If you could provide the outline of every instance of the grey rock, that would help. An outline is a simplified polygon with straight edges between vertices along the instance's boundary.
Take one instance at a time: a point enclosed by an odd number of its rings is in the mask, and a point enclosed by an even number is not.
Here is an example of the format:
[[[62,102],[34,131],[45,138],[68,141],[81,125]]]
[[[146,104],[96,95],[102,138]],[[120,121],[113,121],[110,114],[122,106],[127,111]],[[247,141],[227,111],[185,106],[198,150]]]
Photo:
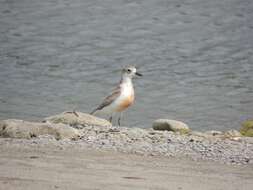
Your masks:
[[[4,120],[0,121],[0,136],[4,137],[17,138],[23,138],[28,139],[42,135],[50,135],[54,136],[57,140],[60,139],[76,139],[80,137],[79,131],[69,126],[62,124],[55,124],[43,123],[31,122],[20,120],[11,119],[7,120]]]
[[[200,139],[198,138],[211,139],[209,140],[220,137],[224,137],[222,134],[222,133],[218,135],[216,132],[215,130],[215,132],[211,131],[206,132],[192,131],[188,134],[190,134],[192,138],[198,137],[196,138]]]
[[[88,114],[80,112],[76,112],[77,114],[77,115],[73,113],[69,112],[64,112],[57,115],[51,116],[44,119],[44,122],[55,123],[61,123],[70,125],[74,127],[81,128],[88,126],[102,126],[100,127],[112,126],[112,124],[108,121],[104,119]]]
[[[223,135],[223,132],[215,130],[210,130],[212,131],[206,131],[205,134],[213,136],[219,136]]]
[[[243,140],[241,141],[251,144],[253,144],[253,138],[251,137],[244,137],[240,139]]]
[[[204,140],[203,137],[197,136],[191,135],[193,136],[190,136],[189,142],[202,142]],[[206,137],[205,136],[205,138],[206,138]]]
[[[180,132],[181,134],[188,133],[190,130],[188,126],[184,123],[180,121],[165,119],[158,119],[153,122],[153,129],[156,130],[164,130],[176,132]]]
[[[141,139],[148,134],[146,130],[139,128],[132,128],[127,131],[127,136],[131,139],[138,140],[136,139]]]
[[[242,137],[242,135],[239,131],[232,129],[233,130],[226,131],[224,134],[225,137]]]
[[[159,134],[157,135],[164,135],[165,131],[160,131],[152,129],[147,132],[151,135]]]
[[[201,137],[207,137],[210,136],[202,132],[196,131],[190,131],[189,134],[190,135]]]

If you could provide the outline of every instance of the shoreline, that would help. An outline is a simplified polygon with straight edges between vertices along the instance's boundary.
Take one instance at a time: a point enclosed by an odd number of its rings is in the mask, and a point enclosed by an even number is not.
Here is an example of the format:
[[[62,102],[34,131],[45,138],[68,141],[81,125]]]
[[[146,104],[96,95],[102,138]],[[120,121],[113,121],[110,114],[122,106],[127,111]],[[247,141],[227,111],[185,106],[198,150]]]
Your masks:
[[[95,190],[106,189],[110,190],[127,189],[143,190],[148,189],[156,190],[175,189],[199,190],[204,189],[208,190],[225,189],[237,190],[238,189],[251,190],[253,186],[253,137],[242,137],[236,130],[224,133],[216,131],[205,133],[194,131],[183,133],[164,130],[159,130],[131,127],[114,127],[108,121],[83,113],[78,113],[80,117],[77,117],[73,114],[64,113],[46,118],[41,122],[31,122],[12,119],[0,121],[0,187],[7,190],[17,189],[21,190],[38,189],[80,189]]]
[[[0,149],[1,153],[0,162],[0,186],[4,189],[18,189],[22,190],[27,189],[93,189],[138,189],[138,190],[150,188],[155,190],[176,189],[187,189],[191,190],[202,189],[212,190],[219,189],[242,189],[247,190],[253,188],[253,165],[226,165],[215,162],[205,161],[200,161],[196,162],[186,158],[176,158],[160,156],[143,156],[102,149],[96,150],[91,147],[79,146],[70,143],[67,145],[63,143],[64,140],[57,141],[51,138],[46,140],[48,137],[38,139],[32,139],[28,140],[20,139],[0,138]]]
[[[4,125],[0,126],[0,139],[4,139],[3,136],[20,142],[26,144],[40,144],[44,145],[52,143],[60,146],[63,148],[74,146],[87,148],[91,148],[95,150],[110,150],[121,153],[126,153],[150,156],[158,156],[178,158],[182,157],[189,158],[196,161],[204,160],[227,164],[248,165],[253,165],[253,137],[226,137],[220,134],[216,135],[209,134],[205,134],[198,132],[191,132],[187,134],[182,134],[169,131],[160,131],[149,129],[107,126],[88,126],[77,129],[64,124],[34,123],[16,120],[7,120],[8,125]]]
[[[73,114],[73,112],[64,112],[59,114],[48,117],[39,122],[31,122],[20,120],[11,119],[7,120],[0,120],[0,137],[20,139],[20,142],[43,144],[54,143],[60,145],[64,148],[69,146],[90,147],[95,150],[110,150],[117,151],[121,153],[128,153],[141,155],[154,156],[174,157],[176,158],[187,157],[195,161],[205,160],[228,164],[247,165],[253,165],[253,138],[243,136],[239,131],[233,130],[224,132],[216,131],[209,131],[204,133],[196,131],[192,131],[187,125],[179,121],[163,119],[159,119],[155,121],[152,128],[122,127],[116,127],[106,120],[92,115],[80,112]],[[251,130],[251,123],[248,123],[247,129]]]

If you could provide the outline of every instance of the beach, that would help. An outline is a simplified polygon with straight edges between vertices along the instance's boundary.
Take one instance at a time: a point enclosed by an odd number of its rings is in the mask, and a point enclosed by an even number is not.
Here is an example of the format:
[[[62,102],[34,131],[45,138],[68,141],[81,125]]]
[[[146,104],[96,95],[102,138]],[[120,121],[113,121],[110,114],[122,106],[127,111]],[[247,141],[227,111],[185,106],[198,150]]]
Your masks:
[[[194,161],[186,157],[178,158],[159,156],[146,156],[126,153],[122,153],[110,150],[97,150],[92,148],[81,146],[75,146],[63,141],[53,141],[46,142],[42,140],[25,140],[4,138],[0,138],[0,189],[10,190],[49,189],[76,189],[89,190],[110,189],[114,190],[123,189],[150,189],[154,190],[177,189],[177,190],[184,189],[191,190],[204,189],[208,190],[227,189],[233,190],[239,189],[243,190],[252,189],[253,185],[253,165],[230,165],[206,161]]]
[[[144,129],[131,126],[114,126],[106,120],[83,113],[78,112],[78,118],[74,113],[65,112],[45,119],[41,122],[34,122],[12,119],[0,121],[0,189],[8,190],[15,189],[25,190],[34,189],[85,189],[89,190],[110,189],[150,189],[154,190],[177,189],[195,190],[200,189],[214,190],[221,189],[252,189],[253,185],[253,138],[242,136],[238,131],[232,130],[226,132],[210,131],[203,133],[196,131],[190,131],[182,133],[165,130],[155,130],[151,128]]]

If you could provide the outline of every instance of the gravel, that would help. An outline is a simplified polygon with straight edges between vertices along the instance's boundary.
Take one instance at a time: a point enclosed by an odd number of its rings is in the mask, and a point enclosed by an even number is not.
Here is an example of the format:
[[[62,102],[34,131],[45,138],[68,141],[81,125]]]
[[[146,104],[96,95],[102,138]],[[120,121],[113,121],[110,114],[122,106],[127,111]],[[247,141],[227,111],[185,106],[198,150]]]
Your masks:
[[[202,137],[190,134],[186,135],[182,135],[167,131],[156,131],[152,129],[131,128],[123,127],[103,127],[89,126],[81,129],[80,133],[82,134],[78,140],[56,140],[49,135],[45,135],[29,140],[21,139],[15,140],[18,145],[29,143],[35,145],[40,145],[52,143],[62,149],[67,146],[91,148],[94,149],[106,149],[128,153],[132,153],[150,156],[184,157],[188,157],[194,160],[207,160],[225,163],[228,164],[236,164],[240,165],[245,164],[253,164],[253,142],[252,138],[243,137],[237,138],[224,138],[212,136],[207,137],[206,135]],[[15,139],[7,139],[1,138],[0,145],[11,141],[13,143]]]

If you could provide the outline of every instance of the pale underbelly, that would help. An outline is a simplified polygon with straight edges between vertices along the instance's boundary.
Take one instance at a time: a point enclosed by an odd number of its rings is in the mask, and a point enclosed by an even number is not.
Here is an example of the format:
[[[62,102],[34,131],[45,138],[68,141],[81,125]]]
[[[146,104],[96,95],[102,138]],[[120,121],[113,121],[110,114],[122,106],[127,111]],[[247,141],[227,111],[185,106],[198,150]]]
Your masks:
[[[108,106],[103,109],[102,111],[106,113],[119,112],[123,111],[133,104],[134,100],[134,95],[132,95],[130,96],[125,97],[125,96],[120,97]]]

